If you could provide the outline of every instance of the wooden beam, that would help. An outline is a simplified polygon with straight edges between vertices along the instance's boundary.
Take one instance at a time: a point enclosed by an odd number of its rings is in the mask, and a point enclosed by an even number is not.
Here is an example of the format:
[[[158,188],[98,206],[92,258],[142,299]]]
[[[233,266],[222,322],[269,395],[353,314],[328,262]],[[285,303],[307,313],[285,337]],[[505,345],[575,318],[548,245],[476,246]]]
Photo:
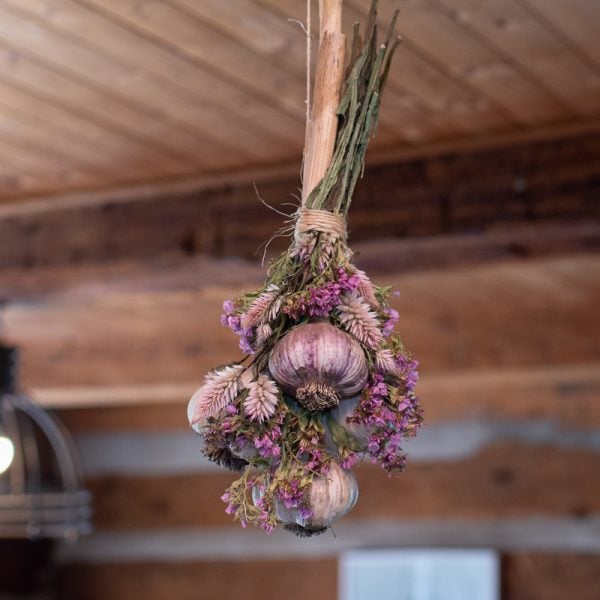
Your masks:
[[[503,263],[444,271],[422,272],[376,278],[401,290],[401,296],[393,301],[400,314],[399,329],[407,345],[421,361],[423,375],[443,371],[474,369],[504,369],[596,363],[600,361],[600,321],[596,318],[600,286],[600,256],[584,255]],[[215,286],[206,281],[203,287],[193,290],[107,293],[101,288],[93,295],[68,295],[43,301],[9,305],[4,312],[4,335],[24,349],[24,385],[31,388],[135,385],[200,381],[207,369],[240,357],[236,337],[218,322],[223,300],[256,285]]]
[[[336,559],[318,559],[262,561],[250,558],[248,560],[232,562],[223,561],[187,562],[172,564],[141,563],[125,565],[70,565],[63,569],[60,584],[60,597],[66,600],[103,600],[109,597],[117,599],[141,596],[148,600],[162,600],[167,597],[182,599],[201,598],[205,600],[232,600],[237,599],[256,600],[264,598],[286,598],[286,600],[331,599],[336,597],[337,582]]]
[[[350,221],[353,243],[386,236],[399,237],[478,231],[510,225],[554,220],[595,218],[600,210],[595,198],[600,172],[596,158],[600,150],[600,135],[590,132],[559,140],[531,142],[493,149],[484,149],[369,167],[356,195]],[[54,210],[47,209],[52,202],[27,208],[7,210],[0,218],[0,237],[3,241],[0,269],[97,262],[104,263],[122,259],[145,259],[166,253],[249,256],[281,226],[282,217],[258,203],[253,185],[213,181],[214,187],[195,190],[183,184],[159,195],[151,188],[112,195],[96,195],[94,201],[81,197],[58,201]],[[294,210],[287,205],[298,186],[297,177],[281,177],[260,184],[259,192],[266,201],[288,212]],[[271,249],[276,252],[286,242],[276,239]]]
[[[562,447],[505,442],[490,445],[475,455],[462,459],[425,463],[409,462],[405,473],[390,479],[381,469],[366,462],[357,469],[361,497],[355,508],[345,517],[345,521],[384,521],[424,519],[478,519],[560,517],[586,516],[600,513],[600,483],[597,476],[598,451]],[[236,476],[230,473],[218,471],[209,473],[143,476],[104,475],[91,478],[87,483],[94,495],[95,525],[98,530],[122,530],[206,527],[235,527],[219,498]]]
[[[103,600],[108,597],[123,598],[142,596],[147,600],[162,600],[166,597],[183,598],[196,598],[200,592],[202,600],[260,600],[265,598],[265,586],[268,581],[268,598],[330,600],[337,597],[337,562],[335,558],[305,558],[258,561],[254,559],[239,561],[215,560],[171,562],[143,561],[128,563],[85,564],[80,562],[63,566],[60,579],[60,597],[66,600]],[[597,576],[600,569],[600,556],[590,554],[518,552],[503,555],[501,572],[503,595],[507,600],[529,600],[533,598],[548,600],[563,600],[576,594],[577,600],[597,600]],[[297,585],[300,573],[303,585]]]
[[[567,428],[600,428],[600,404],[596,401],[600,394],[600,364],[518,369],[478,370],[425,375],[419,382],[418,391],[424,407],[428,424],[450,421],[484,420],[517,422],[537,420]],[[120,431],[156,431],[187,429],[184,408],[199,382],[186,383],[131,386],[31,389],[32,397],[43,406],[57,410],[61,419],[72,433]]]
[[[583,220],[566,223],[547,223],[517,226],[505,230],[399,239],[391,238],[361,242],[354,245],[356,265],[374,276],[384,279],[387,275],[416,271],[458,268],[513,259],[519,260],[600,251],[600,222]],[[195,290],[209,282],[215,285],[235,286],[255,282],[257,286],[264,277],[264,270],[257,258],[246,260],[192,256],[170,255],[144,261],[122,260],[110,263],[64,265],[26,269],[5,269],[0,271],[0,298],[6,301],[28,301],[61,296],[94,298],[101,290],[103,294],[130,292]]]
[[[226,174],[207,175],[136,185],[104,188],[100,190],[75,192],[22,199],[17,202],[0,204],[0,219],[21,216],[30,216],[68,209],[80,209],[99,205],[127,203],[197,193],[230,185],[236,187],[252,182],[261,183],[285,179],[292,181],[298,176],[298,164],[290,164],[233,171]],[[452,139],[399,148],[380,149],[366,157],[369,167],[431,159],[441,156],[499,150],[509,147],[571,139],[590,134],[597,134],[600,130],[600,121],[594,120],[581,123],[565,123],[523,131],[490,134],[483,137]],[[136,112],[123,116],[124,121],[131,123]],[[150,123],[144,123],[142,129],[147,128]],[[65,85],[61,79],[60,85]]]
[[[538,554],[522,552],[504,556],[502,571],[503,587],[505,597],[511,600],[529,600],[533,598],[542,598],[546,600],[562,600],[571,596],[575,593],[578,600],[596,600],[598,593],[598,574],[600,570],[600,556],[592,554],[560,554],[542,553]]]

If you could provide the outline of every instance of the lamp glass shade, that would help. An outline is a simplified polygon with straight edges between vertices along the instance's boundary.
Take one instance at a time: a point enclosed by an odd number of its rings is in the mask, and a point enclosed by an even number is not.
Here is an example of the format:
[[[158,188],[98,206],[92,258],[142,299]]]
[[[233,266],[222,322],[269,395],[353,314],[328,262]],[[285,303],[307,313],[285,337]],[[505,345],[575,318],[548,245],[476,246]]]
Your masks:
[[[9,438],[0,435],[0,474],[1,474],[8,470],[10,467],[14,458],[14,452],[15,454],[14,446],[12,442]]]

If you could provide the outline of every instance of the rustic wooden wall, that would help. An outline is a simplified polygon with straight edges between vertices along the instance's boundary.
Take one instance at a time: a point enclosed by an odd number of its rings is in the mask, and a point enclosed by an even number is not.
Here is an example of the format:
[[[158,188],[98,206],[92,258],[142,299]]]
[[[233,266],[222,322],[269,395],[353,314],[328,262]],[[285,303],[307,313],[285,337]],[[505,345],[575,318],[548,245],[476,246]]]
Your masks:
[[[600,183],[600,134],[592,131],[559,139],[529,141],[461,152],[448,152],[432,157],[370,166],[358,187],[350,219],[352,243],[386,237],[400,238],[485,231],[496,228],[511,228],[517,225],[597,219],[600,213],[597,200]],[[229,183],[199,191],[166,186],[162,192],[129,193],[124,201],[98,195],[92,204],[49,203],[31,207],[15,205],[0,211],[1,269],[82,264],[86,266],[120,260],[145,260],[169,253],[184,256],[246,257],[254,260],[261,255],[262,245],[282,226],[282,217],[261,204],[252,183]],[[256,187],[262,199],[287,213],[293,213],[299,184],[297,177],[286,175],[259,182]],[[286,241],[277,237],[269,247],[274,252],[283,247]],[[511,252],[518,256],[521,249],[516,245]]]
[[[60,599],[188,598],[289,597],[336,598],[337,556],[346,549],[365,547],[493,547],[502,555],[503,600],[571,598],[596,600],[600,549],[600,483],[597,476],[600,441],[600,301],[599,136],[591,134],[370,167],[361,186],[352,223],[357,259],[380,282],[393,283],[402,293],[395,301],[405,341],[421,361],[421,391],[428,423],[409,451],[409,466],[402,476],[390,479],[369,464],[360,467],[361,500],[353,512],[336,527],[336,535],[301,542],[282,533],[268,538],[260,532],[240,530],[225,514],[219,497],[232,477],[207,465],[185,420],[185,402],[208,368],[238,355],[235,338],[218,324],[221,300],[260,281],[263,272],[252,252],[279,224],[280,218],[257,203],[250,185],[125,200],[105,199],[97,203],[1,213],[0,296],[9,299],[2,318],[4,334],[24,348],[23,381],[39,401],[56,409],[75,435],[88,469],[88,484],[95,495],[95,533],[75,547],[60,546],[61,571],[57,584]],[[280,207],[296,184],[293,178],[261,183],[261,196]]]

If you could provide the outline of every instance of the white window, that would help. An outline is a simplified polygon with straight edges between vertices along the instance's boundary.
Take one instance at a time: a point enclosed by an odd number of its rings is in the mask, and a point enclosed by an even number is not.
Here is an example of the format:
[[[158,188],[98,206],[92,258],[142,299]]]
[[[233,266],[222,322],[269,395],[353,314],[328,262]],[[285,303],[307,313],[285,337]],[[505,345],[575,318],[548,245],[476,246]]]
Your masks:
[[[424,549],[422,550],[371,550],[351,551],[342,555],[340,563],[340,600],[499,600],[499,561],[497,553],[490,550],[460,550]]]

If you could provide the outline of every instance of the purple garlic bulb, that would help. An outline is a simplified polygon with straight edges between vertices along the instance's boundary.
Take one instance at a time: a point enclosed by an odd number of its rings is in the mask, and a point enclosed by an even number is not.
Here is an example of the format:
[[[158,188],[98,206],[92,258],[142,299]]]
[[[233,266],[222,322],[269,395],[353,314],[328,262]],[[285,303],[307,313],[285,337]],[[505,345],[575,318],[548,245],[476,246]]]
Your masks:
[[[367,382],[368,372],[367,362],[363,349],[357,340],[347,333],[327,322],[314,322],[300,325],[292,329],[274,345],[269,360],[269,369],[273,377],[285,392],[295,397],[301,405],[310,411],[321,411],[338,405],[340,400],[354,396],[364,388]]]

